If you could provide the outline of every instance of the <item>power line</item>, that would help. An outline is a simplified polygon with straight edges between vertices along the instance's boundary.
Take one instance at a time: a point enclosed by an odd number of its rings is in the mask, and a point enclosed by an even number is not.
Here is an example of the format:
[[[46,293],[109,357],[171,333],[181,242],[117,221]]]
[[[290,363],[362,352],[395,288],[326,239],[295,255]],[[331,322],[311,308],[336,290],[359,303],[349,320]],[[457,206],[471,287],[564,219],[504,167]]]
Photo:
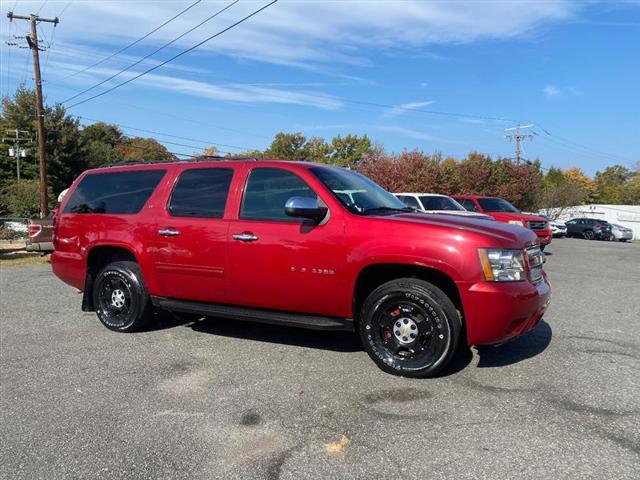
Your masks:
[[[278,0],[272,0],[272,1],[239,20],[226,28],[217,32],[191,47],[179,53],[155,66],[148,69],[129,79],[106,90],[81,101],[71,105],[67,108],[72,108],[104,95],[141,77],[153,71],[194,50],[204,44],[232,29],[274,4],[278,2]]]
[[[207,140],[196,139],[192,138],[145,129],[134,127],[113,122],[105,122],[101,120],[88,117],[84,116],[78,116],[78,118],[82,118],[86,120],[97,122],[101,122],[109,124],[116,125],[122,128],[158,135],[164,136],[172,138],[195,142],[198,142],[210,145],[220,146],[228,148],[232,148],[240,150],[251,150],[254,148],[248,147],[231,145]],[[200,148],[198,147],[192,147],[195,148]]]
[[[75,0],[69,0],[61,11],[57,16],[59,19],[62,15],[74,1]]]
[[[107,78],[72,96],[60,102],[64,104],[100,86],[117,77],[169,46],[195,30],[219,15],[239,2],[239,0],[234,0],[233,2],[210,16],[198,24],[162,46],[121,70]]]
[[[131,43],[110,55],[91,65],[68,75],[58,81],[62,81],[89,70],[107,61],[125,51],[134,46],[176,19],[200,3],[203,0],[198,0],[193,3],[148,33]],[[72,0],[65,7],[61,13],[63,13],[72,1]]]
[[[600,157],[604,156],[609,158],[627,162],[631,161],[630,159],[616,155],[613,155],[609,153],[597,150],[566,138],[561,137],[557,135],[553,134],[548,130],[539,125],[539,127],[547,136],[552,137],[568,144],[573,145],[587,152],[592,152]]]
[[[48,0],[44,0],[39,9],[37,10],[36,15],[39,15],[40,12],[45,6],[48,2]]]

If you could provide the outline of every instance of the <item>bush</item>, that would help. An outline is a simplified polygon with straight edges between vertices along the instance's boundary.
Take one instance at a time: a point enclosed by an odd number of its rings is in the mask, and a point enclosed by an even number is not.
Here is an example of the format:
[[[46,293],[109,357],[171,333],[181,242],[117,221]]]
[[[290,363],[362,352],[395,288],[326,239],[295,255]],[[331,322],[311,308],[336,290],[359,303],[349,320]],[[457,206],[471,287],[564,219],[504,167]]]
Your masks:
[[[38,216],[40,210],[39,193],[39,184],[38,180],[26,180],[17,180],[9,181],[5,183],[0,194],[0,213],[2,216],[13,217],[33,218]],[[48,196],[50,203],[54,198],[53,191],[49,188]]]

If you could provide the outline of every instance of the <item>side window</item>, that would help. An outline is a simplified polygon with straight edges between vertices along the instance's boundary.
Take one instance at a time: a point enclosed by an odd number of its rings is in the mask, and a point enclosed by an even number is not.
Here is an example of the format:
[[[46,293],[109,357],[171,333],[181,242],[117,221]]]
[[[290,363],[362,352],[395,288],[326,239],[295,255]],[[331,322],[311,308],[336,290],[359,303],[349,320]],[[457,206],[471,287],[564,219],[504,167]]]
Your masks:
[[[317,198],[315,192],[301,179],[296,175],[286,170],[275,168],[254,168],[250,173],[245,188],[240,214],[240,219],[287,221],[300,221],[286,215],[284,208],[286,201],[291,197],[296,196]]]
[[[575,225],[577,222],[577,220],[572,220],[565,222],[565,225]]]
[[[174,187],[168,207],[169,211],[172,216],[186,217],[219,218],[223,217],[230,185],[233,175],[233,168],[193,168],[181,173]]]
[[[474,201],[470,199],[459,199],[458,201],[462,204],[465,209],[469,211],[478,212],[478,209]]]
[[[406,205],[413,208],[420,209],[422,208],[415,197],[409,196],[398,196],[399,199]]]
[[[134,214],[140,211],[166,172],[166,170],[139,170],[137,171],[128,171],[88,174],[80,182],[66,205],[63,213],[106,214]]]

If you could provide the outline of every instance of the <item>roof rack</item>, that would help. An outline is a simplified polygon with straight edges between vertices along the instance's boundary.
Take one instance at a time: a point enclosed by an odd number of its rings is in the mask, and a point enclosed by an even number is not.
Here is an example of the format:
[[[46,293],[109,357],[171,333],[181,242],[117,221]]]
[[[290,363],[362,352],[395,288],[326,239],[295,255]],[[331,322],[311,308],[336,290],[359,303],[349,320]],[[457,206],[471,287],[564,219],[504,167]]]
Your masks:
[[[155,160],[140,161],[126,160],[114,163],[104,164],[98,166],[97,168],[107,168],[123,166],[136,165],[161,164],[164,163],[189,162],[218,161],[258,161],[259,159],[255,157],[236,157],[210,156],[205,155],[203,156],[195,157],[187,159],[169,160],[165,161]]]

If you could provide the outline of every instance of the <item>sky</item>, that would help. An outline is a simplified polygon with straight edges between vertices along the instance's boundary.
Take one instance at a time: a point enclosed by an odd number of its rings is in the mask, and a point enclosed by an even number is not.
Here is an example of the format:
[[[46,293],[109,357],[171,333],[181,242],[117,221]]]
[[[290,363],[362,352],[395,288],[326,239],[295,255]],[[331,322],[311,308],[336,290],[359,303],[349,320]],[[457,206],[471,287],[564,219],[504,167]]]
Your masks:
[[[223,30],[269,2],[252,0],[227,1],[51,0],[1,0],[0,94],[13,93],[19,83],[34,84],[29,50],[6,45],[7,40],[23,44],[29,22],[5,19],[6,12],[61,18],[57,27],[41,22],[38,33],[47,50],[41,54],[46,103],[60,102],[86,124],[99,120],[120,124],[127,135],[153,136],[174,152],[190,154],[212,144],[227,152],[267,148],[276,132],[297,132],[330,140],[335,135],[366,134],[389,152],[417,149],[462,158],[472,150],[503,157],[515,157],[515,144],[505,139],[505,127],[534,124],[527,132],[534,137],[523,142],[523,158],[540,160],[545,168],[579,166],[590,175],[614,163],[632,167],[640,157],[640,0],[604,1],[320,0],[282,0],[193,50],[139,78],[134,77]],[[155,29],[185,9],[183,13],[140,42],[100,64],[92,66]],[[126,80],[133,81],[97,98],[77,104]],[[127,71],[80,96],[74,96],[128,67]],[[143,61],[139,60],[173,40],[171,44]]]

